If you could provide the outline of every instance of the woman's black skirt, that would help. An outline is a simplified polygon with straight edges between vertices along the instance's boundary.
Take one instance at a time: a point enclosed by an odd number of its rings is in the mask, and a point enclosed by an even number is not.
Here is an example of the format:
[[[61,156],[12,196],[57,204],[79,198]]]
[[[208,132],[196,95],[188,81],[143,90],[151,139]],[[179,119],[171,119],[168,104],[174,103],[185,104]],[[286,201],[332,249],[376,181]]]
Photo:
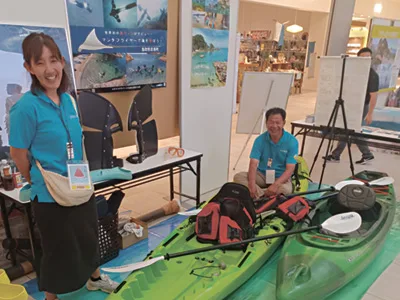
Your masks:
[[[37,201],[37,197],[32,203],[33,211],[40,234],[41,238],[42,255],[37,261],[39,270],[38,275],[38,280],[39,290],[57,294],[62,294],[75,291],[83,287],[91,275],[99,265],[100,258],[99,253],[97,210],[94,195],[89,201],[79,206],[71,207],[63,207],[56,203],[41,203]]]

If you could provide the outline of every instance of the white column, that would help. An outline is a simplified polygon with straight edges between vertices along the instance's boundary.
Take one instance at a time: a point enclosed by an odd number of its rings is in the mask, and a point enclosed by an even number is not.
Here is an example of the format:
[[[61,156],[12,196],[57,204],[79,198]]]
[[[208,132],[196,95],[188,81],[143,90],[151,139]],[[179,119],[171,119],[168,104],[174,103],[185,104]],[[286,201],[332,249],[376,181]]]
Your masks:
[[[181,0],[180,5],[180,87],[180,131],[181,147],[203,153],[201,169],[201,190],[202,194],[221,187],[228,179],[233,101],[234,95],[235,76],[236,38],[239,0],[230,0],[229,43],[226,86],[222,87],[200,88],[191,88],[192,41],[192,0]],[[195,178],[191,172],[184,172],[181,176],[181,192],[193,196],[195,192]]]

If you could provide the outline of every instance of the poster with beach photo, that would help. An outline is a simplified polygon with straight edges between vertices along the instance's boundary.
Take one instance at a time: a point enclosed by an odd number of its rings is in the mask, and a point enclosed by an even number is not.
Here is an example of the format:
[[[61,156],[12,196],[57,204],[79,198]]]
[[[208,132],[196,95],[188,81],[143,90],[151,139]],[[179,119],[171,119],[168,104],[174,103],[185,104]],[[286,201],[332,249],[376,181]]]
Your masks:
[[[373,53],[372,56],[372,68],[379,74],[379,88],[380,92],[385,92],[394,90],[396,86],[399,72],[399,59],[400,52],[398,52],[400,45],[400,28],[391,26],[374,25],[371,32],[371,37],[369,45]]]
[[[229,10],[230,12],[229,0],[192,0],[192,23],[193,27],[198,28],[204,28],[220,30],[229,30]]]
[[[191,85],[192,88],[208,87],[218,87],[225,86],[226,82],[227,70],[229,35],[229,31],[193,28],[192,35],[192,62]]]
[[[191,88],[218,87],[225,86],[226,82],[227,70],[229,39],[229,27],[230,7],[229,0],[192,0],[192,63]]]

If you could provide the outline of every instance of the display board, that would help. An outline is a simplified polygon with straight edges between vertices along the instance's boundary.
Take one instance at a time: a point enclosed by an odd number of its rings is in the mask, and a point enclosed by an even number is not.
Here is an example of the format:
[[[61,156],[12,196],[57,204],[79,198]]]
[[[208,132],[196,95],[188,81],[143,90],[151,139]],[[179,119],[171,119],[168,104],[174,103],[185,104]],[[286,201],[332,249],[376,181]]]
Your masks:
[[[153,87],[166,87],[167,20],[168,0],[65,0],[67,8],[76,81],[78,90],[94,90],[98,92],[118,91],[139,89],[148,83]]]
[[[258,117],[269,108],[278,107],[286,109],[291,86],[293,82],[293,73],[263,72],[245,72],[243,82],[236,132],[243,134],[252,132],[254,134],[260,134],[264,125],[263,118]],[[252,131],[255,125],[255,128],[253,132]]]
[[[371,59],[363,57],[350,57],[346,58],[342,97],[344,104],[348,129],[352,129],[357,131],[361,131],[362,120],[362,116],[371,64]],[[315,121],[316,125],[327,125],[331,114],[335,106],[335,102],[339,97],[342,70],[343,66],[343,58],[327,56],[328,57],[321,57],[320,65],[320,69],[315,110]],[[340,128],[344,128],[343,121],[343,116],[341,110],[339,110],[335,127]]]
[[[373,53],[372,56],[372,66],[379,76],[379,86],[380,92],[392,91],[396,86],[400,68],[400,28],[393,26],[373,25],[370,36],[369,45]]]
[[[0,125],[1,129],[0,152],[0,157],[3,158],[8,151],[7,147],[9,144],[9,113],[12,106],[16,104],[23,94],[30,89],[31,81],[31,77],[29,73],[23,66],[24,62],[22,51],[22,42],[31,32],[42,32],[49,35],[54,39],[66,61],[65,70],[70,79],[70,92],[75,89],[73,81],[71,60],[70,58],[66,33],[64,28],[58,28],[31,26],[0,24],[0,63],[1,67],[0,76]]]

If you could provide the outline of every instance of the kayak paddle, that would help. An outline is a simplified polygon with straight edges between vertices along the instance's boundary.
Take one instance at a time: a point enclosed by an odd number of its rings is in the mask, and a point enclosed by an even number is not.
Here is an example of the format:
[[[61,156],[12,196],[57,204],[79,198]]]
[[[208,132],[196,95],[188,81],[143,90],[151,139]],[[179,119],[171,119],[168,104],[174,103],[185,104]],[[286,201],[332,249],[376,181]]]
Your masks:
[[[194,216],[198,214],[203,209],[197,209],[189,211],[178,212],[179,215],[186,216]]]
[[[106,272],[119,273],[129,272],[147,267],[161,260],[168,260],[179,257],[210,251],[228,248],[234,246],[238,246],[259,241],[301,233],[317,229],[323,229],[336,234],[344,234],[352,232],[356,230],[361,226],[362,220],[360,215],[355,212],[349,212],[347,213],[337,214],[324,221],[322,224],[309,227],[304,229],[288,231],[249,239],[238,242],[229,243],[221,245],[210,246],[192,250],[179,252],[156,257],[140,262],[117,267],[102,268],[102,270]]]
[[[393,183],[394,182],[394,178],[390,177],[382,177],[380,178],[369,182],[365,182],[365,183],[359,180],[350,180],[339,182],[339,183],[335,185],[335,189],[338,190],[339,190],[345,186],[347,185],[354,184],[370,186],[385,186]]]

